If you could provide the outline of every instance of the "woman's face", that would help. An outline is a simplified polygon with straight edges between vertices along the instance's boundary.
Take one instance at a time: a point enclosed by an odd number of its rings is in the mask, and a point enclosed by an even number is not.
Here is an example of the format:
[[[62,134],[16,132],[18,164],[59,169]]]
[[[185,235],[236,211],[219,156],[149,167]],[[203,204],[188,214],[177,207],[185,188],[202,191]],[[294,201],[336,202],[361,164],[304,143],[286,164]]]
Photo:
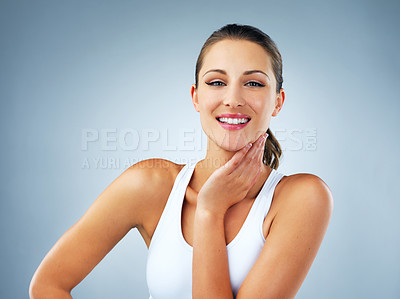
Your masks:
[[[237,151],[250,142],[254,142],[261,134],[267,131],[270,123],[271,116],[276,116],[281,108],[284,100],[284,93],[283,88],[277,95],[275,77],[271,66],[270,55],[259,45],[250,41],[240,40],[222,40],[211,46],[205,56],[198,77],[198,88],[193,84],[191,90],[192,98],[196,111],[200,112],[200,118],[203,129],[209,140],[228,151]]]

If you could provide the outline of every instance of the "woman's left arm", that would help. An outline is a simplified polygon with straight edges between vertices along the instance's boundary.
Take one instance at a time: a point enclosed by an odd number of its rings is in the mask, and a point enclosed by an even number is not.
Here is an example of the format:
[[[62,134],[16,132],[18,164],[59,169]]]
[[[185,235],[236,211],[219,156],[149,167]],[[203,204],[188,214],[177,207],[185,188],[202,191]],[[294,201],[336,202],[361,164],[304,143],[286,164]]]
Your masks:
[[[287,181],[281,190],[282,205],[273,220],[263,248],[257,260],[246,277],[239,290],[236,298],[259,298],[263,299],[294,298],[301,286],[316,256],[328,226],[333,210],[333,197],[327,185],[317,176],[310,174],[296,174]]]

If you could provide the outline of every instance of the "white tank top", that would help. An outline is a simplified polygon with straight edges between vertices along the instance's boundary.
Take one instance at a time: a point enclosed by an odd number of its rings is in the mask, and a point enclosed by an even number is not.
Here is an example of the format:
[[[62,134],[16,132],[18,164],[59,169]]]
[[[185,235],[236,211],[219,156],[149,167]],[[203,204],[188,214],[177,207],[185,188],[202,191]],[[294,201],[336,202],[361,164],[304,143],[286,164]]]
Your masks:
[[[149,246],[146,273],[146,277],[150,295],[150,299],[182,299],[192,298],[192,266],[193,248],[187,243],[182,234],[181,223],[182,207],[187,187],[197,162],[186,164],[180,171],[177,176],[163,212],[158,223]],[[252,205],[248,215],[238,234],[227,246],[230,280],[233,293],[235,297],[242,283],[261,252],[265,241],[263,233],[263,222],[270,208],[275,187],[284,175],[273,168]]]

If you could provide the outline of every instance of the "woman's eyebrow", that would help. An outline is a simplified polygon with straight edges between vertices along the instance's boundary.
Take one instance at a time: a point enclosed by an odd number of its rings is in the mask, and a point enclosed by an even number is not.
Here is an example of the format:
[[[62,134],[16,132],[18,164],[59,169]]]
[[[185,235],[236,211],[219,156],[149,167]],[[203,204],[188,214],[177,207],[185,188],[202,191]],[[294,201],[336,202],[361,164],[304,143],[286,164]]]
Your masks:
[[[225,71],[221,69],[211,69],[204,73],[203,78],[207,73],[212,72],[217,72],[225,75],[227,74],[226,71]]]
[[[270,79],[268,75],[264,72],[260,70],[248,70],[243,73],[243,75],[249,75],[255,73],[261,73],[265,75],[269,79]],[[221,69],[213,69],[209,70],[205,73],[204,72],[203,78],[207,73],[212,72],[217,72],[222,74],[227,75],[226,71]]]
[[[249,75],[253,73],[261,73],[265,75],[265,77],[266,75],[268,79],[270,79],[268,75],[264,72],[260,70],[248,70],[250,71],[246,71],[242,74],[247,75]]]

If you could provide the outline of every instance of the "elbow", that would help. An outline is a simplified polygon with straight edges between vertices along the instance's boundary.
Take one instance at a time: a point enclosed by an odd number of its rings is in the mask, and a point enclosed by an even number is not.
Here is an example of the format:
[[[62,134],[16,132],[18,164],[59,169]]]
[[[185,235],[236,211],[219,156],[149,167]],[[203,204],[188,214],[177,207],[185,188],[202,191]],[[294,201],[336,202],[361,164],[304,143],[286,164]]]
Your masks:
[[[45,294],[43,292],[43,287],[41,287],[41,285],[35,281],[35,277],[34,276],[30,283],[29,288],[29,298],[32,299],[37,299],[44,298],[45,296]]]
[[[72,297],[69,291],[58,288],[49,283],[44,282],[39,280],[36,276],[36,274],[35,274],[32,279],[29,286],[29,298],[32,299],[48,299],[46,298],[72,299]]]
[[[35,285],[31,283],[29,287],[29,298],[32,299],[36,299],[45,298],[46,295]]]
[[[29,297],[30,299],[34,299],[41,298],[40,293],[40,284],[38,283],[37,276],[37,271],[36,271],[32,278],[30,282],[29,289]]]
[[[39,299],[44,298],[47,296],[45,290],[45,284],[39,282],[36,276],[36,272],[32,279],[29,286],[29,298],[32,299]]]

